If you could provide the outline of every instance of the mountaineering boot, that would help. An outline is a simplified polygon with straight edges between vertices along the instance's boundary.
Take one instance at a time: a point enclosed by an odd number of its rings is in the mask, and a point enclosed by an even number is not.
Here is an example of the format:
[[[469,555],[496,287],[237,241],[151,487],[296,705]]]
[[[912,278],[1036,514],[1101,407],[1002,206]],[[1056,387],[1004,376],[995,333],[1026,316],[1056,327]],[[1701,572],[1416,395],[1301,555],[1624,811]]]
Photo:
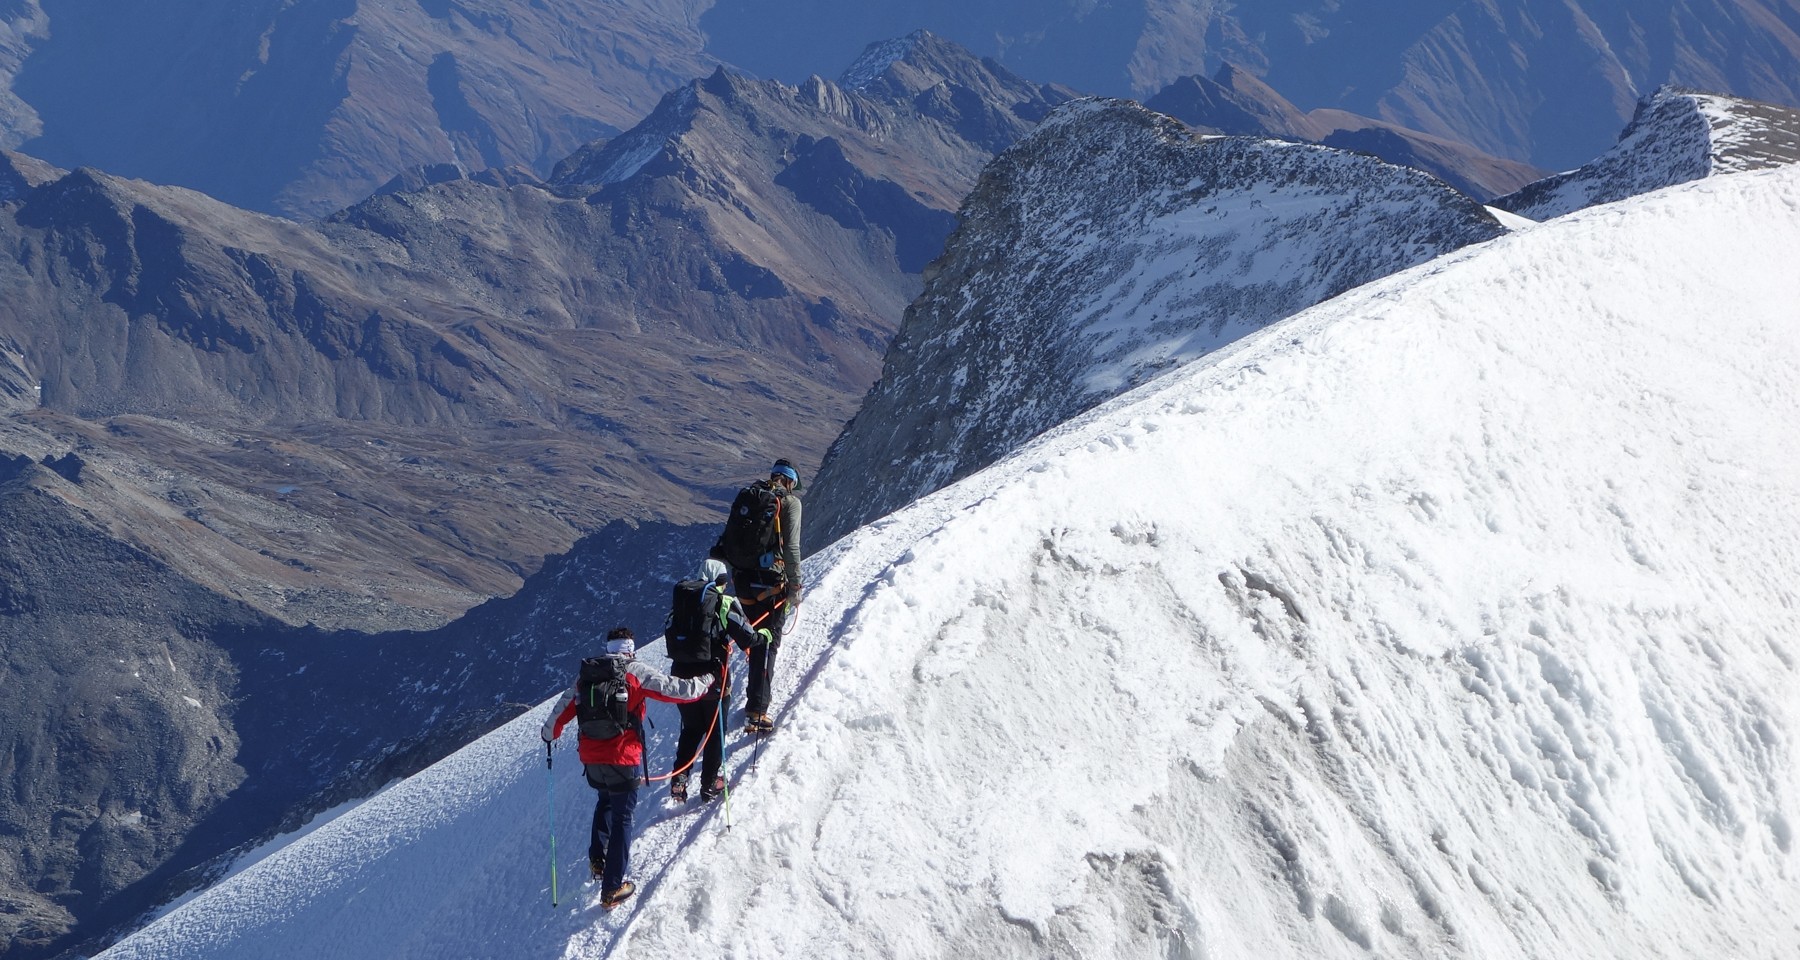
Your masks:
[[[747,712],[744,727],[745,731],[751,733],[770,733],[773,729],[773,724],[765,712]]]
[[[627,900],[635,893],[635,884],[629,880],[625,880],[617,887],[604,893],[602,900],[602,907],[609,909],[615,907]]]
[[[688,798],[688,775],[684,773],[673,776],[670,782],[670,797],[673,801],[684,803]]]
[[[703,803],[713,801],[725,788],[725,779],[721,776],[714,779],[703,787],[699,798]]]

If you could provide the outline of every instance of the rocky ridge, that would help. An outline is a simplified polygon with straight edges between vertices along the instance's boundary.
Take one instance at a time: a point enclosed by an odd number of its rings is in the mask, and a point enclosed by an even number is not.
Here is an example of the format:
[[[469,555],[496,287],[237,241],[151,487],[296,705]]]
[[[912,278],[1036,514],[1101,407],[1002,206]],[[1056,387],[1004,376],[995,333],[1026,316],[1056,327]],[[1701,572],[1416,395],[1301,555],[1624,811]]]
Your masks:
[[[1800,110],[1666,86],[1645,98],[1613,148],[1579,168],[1537,181],[1494,201],[1494,205],[1537,221],[1709,176],[1766,168],[1800,161]]]
[[[1347,289],[1504,232],[1480,205],[1424,173],[1330,148],[1257,139],[1197,136],[1176,121],[1127,101],[1085,100],[1066,105],[992,163],[962,210],[963,221],[887,353],[881,380],[825,457],[809,500],[808,531],[821,544],[997,460],[1027,439],[1166,371]]]

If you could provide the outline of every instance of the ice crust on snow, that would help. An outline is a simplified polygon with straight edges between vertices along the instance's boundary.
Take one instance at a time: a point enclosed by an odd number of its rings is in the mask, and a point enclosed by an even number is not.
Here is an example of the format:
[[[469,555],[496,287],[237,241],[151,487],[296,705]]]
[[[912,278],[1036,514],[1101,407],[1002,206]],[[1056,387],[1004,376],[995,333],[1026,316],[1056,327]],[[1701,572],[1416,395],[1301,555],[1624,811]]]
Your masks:
[[[777,956],[1790,957],[1800,950],[1799,898],[1800,735],[1800,452],[1800,325],[1800,171],[1791,168],[1708,179],[1534,226],[1367,285],[1233,343],[1054,429],[1003,461],[861,530],[809,561],[809,597],[777,683],[780,728],[750,771],[751,744],[732,738],[732,804],[672,818],[644,799],[634,905],[605,914],[577,883],[591,794],[571,768],[547,776],[535,730],[547,704],[220,885],[113,948],[108,957]],[[564,906],[550,910],[546,806],[553,788]],[[658,731],[652,769],[670,757],[668,730]]]

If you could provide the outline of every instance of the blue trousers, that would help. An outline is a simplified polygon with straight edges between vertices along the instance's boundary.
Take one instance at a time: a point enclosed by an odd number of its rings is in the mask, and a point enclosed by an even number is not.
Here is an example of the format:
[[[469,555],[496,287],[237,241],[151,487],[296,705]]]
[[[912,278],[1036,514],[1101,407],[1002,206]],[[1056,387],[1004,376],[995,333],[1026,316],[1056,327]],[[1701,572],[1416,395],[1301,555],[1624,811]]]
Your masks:
[[[613,891],[622,884],[628,871],[632,830],[638,791],[635,785],[620,789],[604,789],[594,782],[595,778],[590,771],[589,782],[597,789],[597,800],[593,818],[589,854],[590,863],[602,865],[602,891]]]

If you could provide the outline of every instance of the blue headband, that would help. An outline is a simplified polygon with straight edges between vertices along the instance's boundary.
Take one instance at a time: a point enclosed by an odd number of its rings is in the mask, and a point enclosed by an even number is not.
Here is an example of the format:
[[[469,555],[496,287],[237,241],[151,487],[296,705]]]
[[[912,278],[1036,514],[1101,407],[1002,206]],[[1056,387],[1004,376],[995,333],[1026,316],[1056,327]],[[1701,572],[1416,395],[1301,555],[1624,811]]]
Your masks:
[[[796,484],[800,481],[797,473],[791,466],[783,465],[777,465],[771,469],[771,476],[783,476]]]

